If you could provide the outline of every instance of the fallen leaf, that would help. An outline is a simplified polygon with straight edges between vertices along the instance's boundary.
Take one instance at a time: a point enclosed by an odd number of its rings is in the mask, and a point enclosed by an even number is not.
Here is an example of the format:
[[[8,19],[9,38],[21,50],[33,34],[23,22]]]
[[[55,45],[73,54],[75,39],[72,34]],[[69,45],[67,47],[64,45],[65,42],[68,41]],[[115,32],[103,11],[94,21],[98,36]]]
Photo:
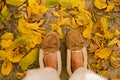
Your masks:
[[[7,6],[5,5],[2,10],[1,13],[3,16],[7,18],[7,17],[10,12],[8,10]]]
[[[105,11],[105,12],[109,12],[112,11],[115,6],[115,3],[112,1],[110,1],[108,5],[106,10]]]
[[[16,38],[8,49],[11,50],[13,50],[18,47],[25,46],[23,45],[27,44],[28,40],[26,38],[22,37],[17,37],[19,38]]]
[[[90,53],[95,52],[97,50],[98,46],[94,43],[90,43],[90,45],[88,49]]]
[[[117,45],[120,49],[120,40],[119,40],[116,38],[115,38],[107,44],[109,45],[107,46],[113,46],[111,45],[117,44]]]
[[[0,50],[0,58],[3,60],[5,60],[7,52],[3,50]]]
[[[99,9],[103,9],[107,7],[107,3],[105,2],[100,1],[102,0],[95,0],[94,3],[95,6]]]
[[[108,72],[108,70],[102,70],[100,71],[102,76],[105,76]]]
[[[60,16],[57,12],[53,11],[52,12],[53,16],[56,17],[60,18]]]
[[[92,35],[91,36],[93,26],[93,22],[92,21],[88,24],[90,25],[87,25],[85,30],[83,32],[83,37],[89,39],[91,39]]]
[[[1,40],[0,44],[2,48],[3,49],[8,48],[12,45],[13,41],[11,40]]]
[[[114,33],[112,34],[116,36],[120,35],[120,31],[117,29],[115,29]]]
[[[4,62],[2,64],[1,71],[3,75],[9,75],[12,70],[12,63],[8,60],[4,60]]]
[[[110,60],[113,61],[118,61],[116,60],[118,59],[113,56],[111,56]]]
[[[83,1],[85,0],[60,0],[58,1],[60,5],[66,9],[66,8],[71,7],[73,8],[78,6],[80,3],[78,2]]]
[[[46,0],[46,5],[48,8],[55,7],[58,1],[59,0]]]
[[[36,49],[33,49],[23,58],[22,59],[20,62],[21,69],[24,70],[28,69],[28,66],[34,63],[35,59],[36,60],[38,56],[38,48],[34,48]]]
[[[25,55],[20,53],[18,54],[14,53],[16,52],[10,51],[8,52],[7,53],[6,58],[10,61],[14,63],[20,62],[22,58],[22,57]]]
[[[102,48],[104,49],[99,49],[95,51],[95,55],[102,59],[107,59],[111,54],[111,50],[107,48]]]
[[[29,35],[27,34],[32,35],[34,33],[30,30],[32,29],[27,28],[22,24],[27,22],[23,19],[21,17],[18,21],[18,23],[17,30],[18,30],[20,34],[25,34]]]
[[[52,24],[51,29],[52,27],[52,30],[57,32],[61,40],[62,38],[63,40],[64,35],[63,34],[60,26],[56,24]]]
[[[4,22],[6,19],[7,18],[0,13],[0,16],[1,22]]]
[[[17,72],[17,74],[16,74],[18,79],[20,79],[24,77],[26,75],[27,71],[23,71],[25,72]]]
[[[23,4],[26,0],[6,0],[6,3],[13,6],[19,6]]]
[[[104,37],[107,39],[111,39],[113,36],[113,34],[108,31],[108,19],[105,17],[101,17],[100,19],[102,30],[103,28],[104,33]]]
[[[1,38],[3,40],[13,40],[14,36],[13,33],[6,33],[2,35]]]
[[[83,12],[79,12],[78,14],[78,16],[79,14],[78,19],[80,15],[81,16],[83,20],[82,19],[83,25],[84,26],[85,26],[89,24],[90,22],[90,18],[87,14]]]
[[[45,13],[47,10],[47,8],[43,5],[41,4],[40,6],[37,0],[28,0],[28,6],[33,14],[38,14],[40,11]]]
[[[57,23],[57,25],[61,26],[64,25],[65,26],[66,25],[70,25],[70,20],[72,19],[68,18],[61,18]]]

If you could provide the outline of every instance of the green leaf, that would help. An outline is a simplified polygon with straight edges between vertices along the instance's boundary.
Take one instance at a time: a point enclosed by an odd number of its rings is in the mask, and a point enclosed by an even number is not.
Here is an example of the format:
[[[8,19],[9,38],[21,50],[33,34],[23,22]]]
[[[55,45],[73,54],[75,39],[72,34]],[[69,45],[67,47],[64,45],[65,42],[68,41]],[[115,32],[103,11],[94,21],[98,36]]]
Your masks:
[[[23,4],[26,0],[6,0],[6,3],[13,6],[19,6]]]
[[[79,12],[78,15],[84,18],[85,24],[86,25],[90,23],[90,21],[86,13],[82,12]]]
[[[1,13],[3,16],[7,17],[10,12],[8,10],[7,6],[5,5],[2,10]]]
[[[12,50],[13,50],[18,47],[23,46],[29,41],[25,38],[23,37],[18,37],[18,38],[14,40],[13,45],[12,43],[9,49]]]
[[[57,0],[46,0],[46,5],[48,8],[56,6],[57,2]]]
[[[0,13],[0,21],[3,22],[6,20],[6,17],[4,16]]]
[[[33,49],[29,52],[31,53],[29,53],[21,60],[20,65],[22,70],[24,70],[28,69],[28,66],[34,63],[36,60],[38,56],[38,48],[34,48],[36,49]]]

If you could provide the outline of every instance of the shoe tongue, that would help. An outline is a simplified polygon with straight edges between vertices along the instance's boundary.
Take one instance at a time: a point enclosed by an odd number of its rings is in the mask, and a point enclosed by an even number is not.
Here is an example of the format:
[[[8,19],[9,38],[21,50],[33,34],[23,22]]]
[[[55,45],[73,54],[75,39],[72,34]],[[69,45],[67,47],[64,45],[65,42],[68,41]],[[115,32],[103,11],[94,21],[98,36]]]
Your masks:
[[[73,34],[70,35],[70,37],[68,36],[70,40],[70,45],[71,45],[70,49],[73,51],[77,50],[81,50],[83,47],[84,46],[82,37],[78,34],[77,35],[73,33]]]
[[[56,37],[50,35],[49,37],[48,35],[48,38],[46,40],[47,43],[44,44],[45,48],[44,46],[44,51],[47,52],[54,52],[58,50],[58,44],[59,44],[57,40],[55,39]]]

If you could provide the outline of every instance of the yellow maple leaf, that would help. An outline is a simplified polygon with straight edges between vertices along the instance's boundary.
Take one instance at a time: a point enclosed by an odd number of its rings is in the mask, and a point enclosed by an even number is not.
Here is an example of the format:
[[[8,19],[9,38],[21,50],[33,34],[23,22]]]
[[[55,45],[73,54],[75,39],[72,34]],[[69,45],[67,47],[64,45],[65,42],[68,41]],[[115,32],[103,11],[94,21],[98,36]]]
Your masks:
[[[95,51],[95,55],[102,59],[107,59],[111,54],[111,50],[107,48],[102,48],[104,49],[99,49]]]
[[[42,41],[42,37],[41,33],[39,33],[35,36],[32,36],[30,40],[31,40],[32,43],[36,45],[36,44],[40,44]]]
[[[52,24],[51,29],[52,27],[52,30],[57,32],[61,40],[62,38],[63,40],[64,35],[63,34],[60,26],[56,24]]]
[[[54,11],[52,11],[53,16],[56,17],[60,18],[60,14]]]
[[[37,14],[41,11],[45,13],[47,10],[47,9],[43,4],[39,5],[40,4],[36,1],[38,0],[28,0],[28,6],[33,14]]]
[[[7,17],[10,12],[8,10],[7,6],[5,5],[2,10],[1,13],[3,16]]]
[[[24,55],[25,54],[18,53],[20,54],[16,54],[12,51],[8,51],[10,52],[7,52],[6,58],[10,61],[16,63],[16,62],[20,62],[22,58]]]
[[[6,40],[13,40],[14,36],[13,37],[13,33],[6,33],[2,35],[1,38],[1,39]]]
[[[92,36],[91,35],[93,26],[93,22],[92,21],[88,24],[90,25],[87,25],[85,30],[83,32],[83,37],[89,39],[91,39]]]
[[[28,5],[33,13],[36,14],[40,13],[39,12],[39,5],[37,1],[38,0],[28,0]]]
[[[79,3],[77,7],[78,7],[79,11],[84,11],[85,7],[85,0],[78,0],[78,4]]]
[[[0,58],[3,60],[5,60],[7,52],[3,50],[0,50]]]
[[[107,7],[107,3],[105,2],[100,1],[102,0],[95,0],[94,3],[95,6],[99,9],[103,9]]]
[[[75,18],[73,18],[72,17],[70,26],[73,28],[78,28],[79,26],[76,22]]]
[[[112,34],[116,36],[120,35],[120,31],[117,29],[115,29],[114,33]]]
[[[22,24],[27,22],[22,18],[21,17],[18,21],[18,26],[17,27],[18,31],[22,34],[26,34],[31,35],[34,33],[30,30],[32,29],[27,28]]]
[[[12,40],[1,40],[0,46],[1,44],[2,49],[7,48],[11,46],[13,42]]]
[[[111,39],[113,36],[113,34],[108,31],[108,21],[106,17],[101,17],[100,20],[101,26],[104,31],[104,37],[107,39]]]
[[[12,70],[12,63],[8,60],[4,60],[4,62],[2,64],[1,71],[3,75],[9,75]]]
[[[108,46],[110,46],[116,44],[117,44],[120,49],[120,40],[119,40],[116,38],[112,39],[108,44]]]
[[[70,25],[70,20],[72,19],[68,18],[61,18],[57,23],[59,26],[64,25]]]
[[[16,74],[18,79],[20,79],[24,77],[26,75],[27,71],[23,71],[25,72],[17,72]]]
[[[6,3],[13,6],[19,6],[23,4],[26,0],[6,0]]]

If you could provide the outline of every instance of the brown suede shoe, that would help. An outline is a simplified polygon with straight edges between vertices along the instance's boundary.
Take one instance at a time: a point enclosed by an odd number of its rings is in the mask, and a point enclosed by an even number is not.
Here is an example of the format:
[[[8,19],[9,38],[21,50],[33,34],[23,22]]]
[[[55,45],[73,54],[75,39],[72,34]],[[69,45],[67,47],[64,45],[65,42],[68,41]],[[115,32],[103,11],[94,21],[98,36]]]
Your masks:
[[[56,33],[52,31],[51,31],[48,33],[47,34],[43,40],[41,47],[44,52],[51,52],[52,53],[58,51],[60,47],[60,41],[58,36],[57,33]]]
[[[84,44],[83,45],[84,42],[82,37],[79,31],[75,30],[71,30],[67,33],[66,38],[66,44],[67,48],[73,50],[71,51],[80,50],[83,48]]]

